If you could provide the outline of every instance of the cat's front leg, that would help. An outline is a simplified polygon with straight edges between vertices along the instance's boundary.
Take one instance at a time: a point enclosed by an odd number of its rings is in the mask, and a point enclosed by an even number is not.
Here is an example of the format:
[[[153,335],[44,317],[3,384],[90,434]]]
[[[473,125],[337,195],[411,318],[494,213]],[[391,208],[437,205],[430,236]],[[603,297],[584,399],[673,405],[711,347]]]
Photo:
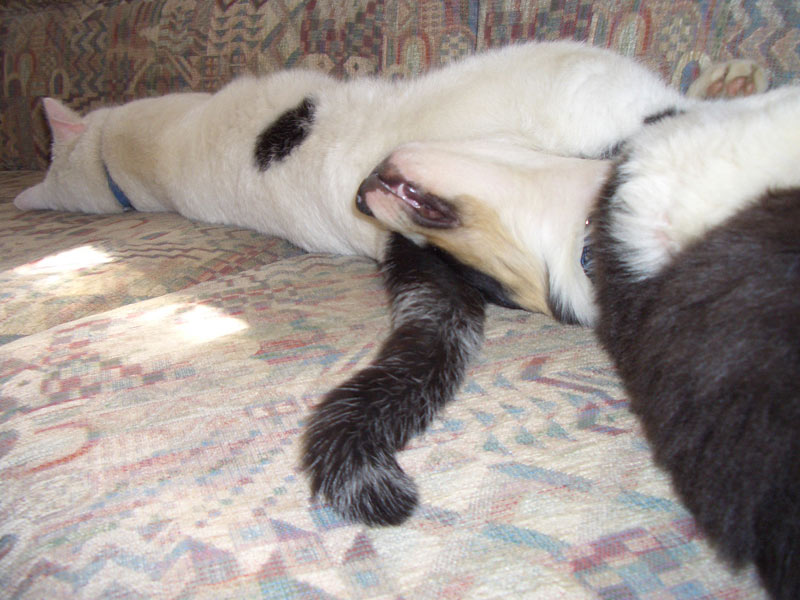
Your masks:
[[[392,306],[392,331],[371,364],[325,396],[311,416],[304,437],[303,467],[310,475],[312,492],[323,496],[343,516],[372,525],[397,525],[410,516],[418,501],[415,483],[402,471],[394,456],[411,437],[425,430],[438,412],[454,395],[463,379],[468,362],[481,345],[486,302],[481,293],[470,285],[432,248],[420,247],[398,234],[392,234],[382,266]]]

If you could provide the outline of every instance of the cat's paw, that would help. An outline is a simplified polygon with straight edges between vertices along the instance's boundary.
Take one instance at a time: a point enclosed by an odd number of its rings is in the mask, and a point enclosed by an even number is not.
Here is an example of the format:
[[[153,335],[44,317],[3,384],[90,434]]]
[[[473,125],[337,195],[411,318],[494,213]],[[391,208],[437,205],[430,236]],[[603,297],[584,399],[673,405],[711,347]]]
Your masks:
[[[699,77],[692,83],[687,91],[687,96],[704,99],[729,98],[752,95],[765,92],[769,85],[769,77],[767,71],[753,61],[741,59],[738,59],[711,65],[702,70]]]
[[[302,464],[310,479],[312,494],[321,495],[340,514],[348,519],[370,525],[398,525],[410,517],[418,502],[416,485],[403,471],[393,456],[391,440],[381,433],[380,424],[364,410],[364,398],[354,397],[354,390],[345,385],[330,392],[312,414],[304,436]]]

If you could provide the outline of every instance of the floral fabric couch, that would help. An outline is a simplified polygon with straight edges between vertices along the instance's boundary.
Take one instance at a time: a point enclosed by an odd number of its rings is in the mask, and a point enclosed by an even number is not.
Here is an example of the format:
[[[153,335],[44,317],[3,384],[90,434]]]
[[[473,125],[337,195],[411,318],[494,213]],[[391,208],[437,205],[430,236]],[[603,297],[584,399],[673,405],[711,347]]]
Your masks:
[[[238,74],[304,65],[349,77],[363,73],[400,78],[488,47],[524,40],[574,38],[634,55],[684,90],[706,64],[735,57],[754,58],[770,70],[773,86],[794,82],[800,73],[800,14],[785,2],[718,2],[542,0],[378,0],[343,2],[331,0],[77,0],[56,2],[8,0],[0,8],[0,47],[3,89],[0,98],[0,438],[0,598],[317,599],[743,599],[763,597],[752,570],[733,571],[719,561],[674,495],[666,475],[656,468],[614,371],[589,330],[559,325],[546,317],[493,307],[489,312],[484,347],[457,399],[427,433],[414,439],[399,460],[420,487],[421,507],[401,527],[373,529],[346,522],[312,497],[297,460],[300,436],[309,411],[325,392],[366,364],[389,330],[387,304],[374,263],[364,258],[307,254],[283,241],[239,229],[190,222],[175,215],[132,213],[108,216],[18,211],[11,202],[18,191],[42,178],[50,144],[39,99],[55,95],[77,110],[178,90],[215,90]]]

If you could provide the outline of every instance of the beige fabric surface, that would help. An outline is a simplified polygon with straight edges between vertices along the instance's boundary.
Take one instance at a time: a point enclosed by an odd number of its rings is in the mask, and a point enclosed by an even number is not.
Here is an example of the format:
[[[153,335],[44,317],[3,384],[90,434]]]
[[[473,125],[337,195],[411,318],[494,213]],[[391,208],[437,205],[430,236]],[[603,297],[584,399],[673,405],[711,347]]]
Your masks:
[[[166,233],[178,256],[227,255],[220,238],[258,243],[248,232],[209,231],[169,216],[124,215],[112,218],[45,213],[18,214],[6,203],[1,206],[0,239],[20,244],[3,263],[3,294],[14,293],[3,326],[16,337],[0,347],[0,586],[10,598],[268,598],[272,599],[577,598],[760,598],[759,587],[749,572],[735,576],[719,563],[671,492],[667,477],[656,468],[610,364],[589,330],[559,325],[543,316],[496,308],[489,310],[485,347],[456,400],[426,434],[414,439],[399,460],[420,487],[421,505],[409,522],[398,528],[371,529],[341,521],[326,505],[309,497],[308,482],[298,469],[299,438],[309,410],[327,390],[367,363],[389,330],[386,299],[372,260],[298,253],[150,298],[122,302],[110,295],[85,316],[63,312],[50,318],[53,307],[82,297],[83,280],[95,290],[134,289],[148,276],[117,248],[143,239],[124,236],[140,227]],[[114,256],[112,263],[63,269],[51,286],[53,272],[31,267],[85,246]],[[148,283],[147,294],[168,288],[176,273],[195,264],[187,260],[174,268],[156,261],[160,283]],[[43,234],[53,230],[52,254],[26,233]],[[29,335],[19,327],[40,314]]]

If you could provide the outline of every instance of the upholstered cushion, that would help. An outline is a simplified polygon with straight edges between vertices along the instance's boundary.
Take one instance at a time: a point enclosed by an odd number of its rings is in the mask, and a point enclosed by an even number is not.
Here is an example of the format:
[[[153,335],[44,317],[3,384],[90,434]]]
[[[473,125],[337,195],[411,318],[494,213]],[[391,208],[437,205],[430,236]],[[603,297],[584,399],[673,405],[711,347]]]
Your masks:
[[[78,598],[454,599],[672,599],[764,597],[750,569],[736,575],[717,559],[655,465],[614,371],[589,330],[559,325],[545,317],[493,307],[489,312],[484,348],[452,406],[398,457],[419,486],[421,505],[409,522],[397,528],[371,529],[345,522],[309,493],[308,481],[298,469],[301,432],[309,411],[325,392],[368,363],[389,329],[387,303],[374,263],[366,259],[306,254],[282,241],[234,228],[203,225],[165,214],[98,216],[16,211],[10,199],[42,173],[0,173],[0,596],[24,599]],[[0,169],[45,169],[49,140],[40,97],[55,96],[77,110],[180,90],[216,90],[239,74],[302,66],[342,75],[406,76],[484,48],[523,40],[573,38],[635,56],[683,91],[709,63],[742,56],[768,67],[775,85],[799,80],[800,17],[778,2],[583,1],[378,0],[369,2],[228,0],[70,0],[61,2],[9,0],[0,5]]]
[[[21,214],[7,202],[0,204],[4,236],[12,231],[18,248],[4,238],[3,328],[14,339],[0,347],[0,587],[16,598],[436,598],[640,598],[759,597],[757,582],[749,572],[736,577],[718,562],[671,491],[667,476],[656,468],[614,372],[590,330],[559,325],[544,316],[497,308],[489,310],[484,349],[456,400],[427,433],[414,439],[398,459],[420,487],[421,506],[403,527],[374,529],[344,522],[324,504],[309,497],[308,482],[298,468],[301,431],[309,411],[322,395],[369,361],[389,329],[387,303],[374,262],[363,258],[276,252],[276,242],[241,231],[196,225],[167,215],[93,217],[46,213]],[[260,244],[267,249],[269,262],[249,255]]]

